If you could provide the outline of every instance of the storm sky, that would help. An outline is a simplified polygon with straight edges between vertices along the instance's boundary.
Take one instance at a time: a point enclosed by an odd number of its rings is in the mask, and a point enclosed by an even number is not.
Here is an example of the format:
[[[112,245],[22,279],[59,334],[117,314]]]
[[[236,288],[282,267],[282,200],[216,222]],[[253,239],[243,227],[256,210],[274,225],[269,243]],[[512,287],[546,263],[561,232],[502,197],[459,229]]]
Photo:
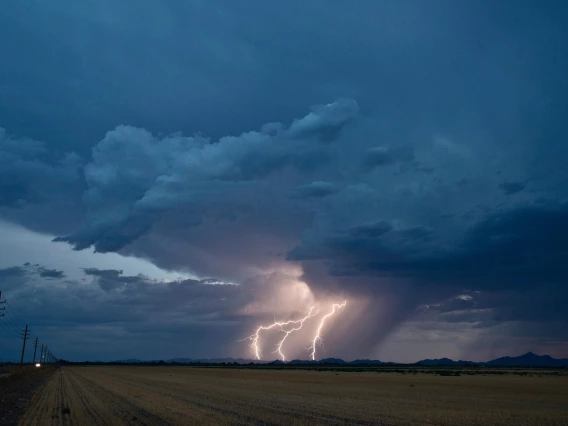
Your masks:
[[[177,357],[253,357],[247,342],[238,342],[262,323],[297,318],[317,303],[324,312],[335,301],[349,301],[326,330],[318,357],[367,358],[405,362],[444,356],[478,361],[530,351],[568,358],[568,246],[568,9],[564,1],[459,1],[219,0],[197,1],[173,0],[28,0],[2,2],[0,15],[0,290],[17,317],[60,357],[73,360],[162,359]],[[298,334],[287,349],[290,357],[307,359],[308,336]],[[20,342],[14,334],[0,340],[2,359],[16,358]],[[268,334],[263,359],[276,359]]]

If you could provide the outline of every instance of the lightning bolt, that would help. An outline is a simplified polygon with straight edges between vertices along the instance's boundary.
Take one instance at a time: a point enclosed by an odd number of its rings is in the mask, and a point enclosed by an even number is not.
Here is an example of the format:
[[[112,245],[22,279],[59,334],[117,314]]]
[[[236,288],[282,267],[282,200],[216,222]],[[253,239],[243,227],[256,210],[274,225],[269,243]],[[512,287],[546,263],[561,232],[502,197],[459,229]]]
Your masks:
[[[291,333],[298,330],[302,328],[304,322],[318,313],[312,314],[314,308],[312,307],[309,311],[307,315],[303,318],[299,320],[290,320],[285,322],[275,321],[271,325],[265,326],[260,326],[256,329],[255,333],[239,341],[250,340],[251,342],[251,348],[254,350],[256,359],[260,361],[261,353],[259,346],[259,342],[260,332],[265,330],[269,330],[274,328],[279,327],[281,331],[285,332],[286,334],[282,340],[279,343],[277,351],[284,359],[284,356],[281,351],[282,344]],[[301,326],[297,328],[293,328],[287,331],[282,327],[292,324],[298,324],[298,322]]]
[[[312,360],[315,360],[316,351],[316,347],[318,344],[323,346],[323,339],[321,336],[321,331],[327,319],[328,318],[335,314],[336,310],[342,308],[346,306],[346,300],[341,304],[333,304],[331,312],[322,317],[311,346],[307,349],[311,351],[310,353]]]
[[[282,331],[285,332],[285,335],[278,344],[277,349],[274,353],[278,352],[281,357],[282,357],[282,361],[285,361],[285,356],[282,351],[282,346],[289,335],[294,332],[300,330],[303,326],[304,322],[312,317],[317,315],[319,312],[317,309],[315,313],[313,313],[314,307],[310,308],[310,309],[305,317],[297,321],[293,322],[294,324],[299,323],[298,327],[291,328],[290,330],[286,330],[281,327]]]

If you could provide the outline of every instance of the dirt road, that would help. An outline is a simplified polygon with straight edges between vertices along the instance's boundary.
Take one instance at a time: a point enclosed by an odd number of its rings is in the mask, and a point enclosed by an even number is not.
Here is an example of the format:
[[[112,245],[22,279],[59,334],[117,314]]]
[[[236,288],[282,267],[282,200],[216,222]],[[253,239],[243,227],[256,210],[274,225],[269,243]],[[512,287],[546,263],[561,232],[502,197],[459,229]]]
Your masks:
[[[35,393],[49,378],[54,373],[54,368],[46,367],[39,369],[32,366],[18,367],[20,366],[11,366],[0,371],[0,425],[5,426],[13,426],[17,424],[18,419],[27,408]]]
[[[567,377],[476,377],[435,377],[428,375],[405,376],[396,374],[318,372],[314,371],[275,371],[173,367],[107,367],[64,367],[57,370],[50,380],[35,396],[30,407],[19,424],[23,426],[50,425],[244,425],[341,425],[345,424],[368,425],[417,425],[485,425],[568,425],[568,388]]]
[[[60,368],[54,375],[51,380],[36,396],[27,412],[20,421],[19,425],[104,425],[137,424],[157,425],[168,424],[155,415],[145,410],[138,404],[129,400],[128,394],[132,389],[128,390],[125,398],[118,394],[122,388],[116,388],[117,383],[104,377],[101,384],[101,376],[88,377],[70,368]]]

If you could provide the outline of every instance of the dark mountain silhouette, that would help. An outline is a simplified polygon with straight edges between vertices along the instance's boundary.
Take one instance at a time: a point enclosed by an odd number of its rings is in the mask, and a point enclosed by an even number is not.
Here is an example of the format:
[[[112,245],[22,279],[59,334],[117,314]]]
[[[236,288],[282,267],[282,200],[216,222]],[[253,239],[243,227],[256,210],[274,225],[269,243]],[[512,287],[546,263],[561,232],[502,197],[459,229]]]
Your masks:
[[[480,363],[478,363],[470,361],[462,361],[464,360],[455,361],[451,359],[447,358],[443,358],[439,359],[425,359],[418,362],[417,363],[417,364],[424,365],[432,365],[447,366],[470,365],[476,365]]]
[[[555,359],[547,355],[539,355],[529,352],[523,355],[515,357],[510,357],[508,356],[499,358],[486,362],[458,361],[454,361],[448,358],[434,359],[427,359],[417,362],[417,364],[424,365],[444,365],[449,366],[468,365],[491,366],[512,366],[535,367],[568,367],[568,359]]]
[[[350,362],[347,362],[341,359],[335,358],[327,358],[314,362],[321,364],[350,364]]]
[[[377,365],[379,364],[383,364],[383,362],[378,360],[363,359],[360,359],[352,361],[348,364],[362,364],[369,365],[373,364]]]
[[[529,352],[523,355],[515,357],[501,357],[484,364],[488,366],[514,366],[537,367],[559,367],[564,366],[568,367],[568,359],[555,359],[547,355],[539,355]]]
[[[285,364],[313,364],[318,362],[316,361],[306,360],[302,360],[297,359],[290,361]]]

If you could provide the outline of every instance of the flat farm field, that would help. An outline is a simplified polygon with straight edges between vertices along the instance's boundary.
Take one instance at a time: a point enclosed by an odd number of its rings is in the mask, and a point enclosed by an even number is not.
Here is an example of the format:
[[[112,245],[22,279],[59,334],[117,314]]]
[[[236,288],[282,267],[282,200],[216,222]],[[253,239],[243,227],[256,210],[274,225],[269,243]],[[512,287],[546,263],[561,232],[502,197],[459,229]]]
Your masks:
[[[325,371],[273,369],[108,366],[60,367],[36,394],[19,424],[23,426],[50,425],[249,425],[381,425],[568,425],[568,375],[535,374],[531,375],[505,374],[446,376],[419,373]]]

